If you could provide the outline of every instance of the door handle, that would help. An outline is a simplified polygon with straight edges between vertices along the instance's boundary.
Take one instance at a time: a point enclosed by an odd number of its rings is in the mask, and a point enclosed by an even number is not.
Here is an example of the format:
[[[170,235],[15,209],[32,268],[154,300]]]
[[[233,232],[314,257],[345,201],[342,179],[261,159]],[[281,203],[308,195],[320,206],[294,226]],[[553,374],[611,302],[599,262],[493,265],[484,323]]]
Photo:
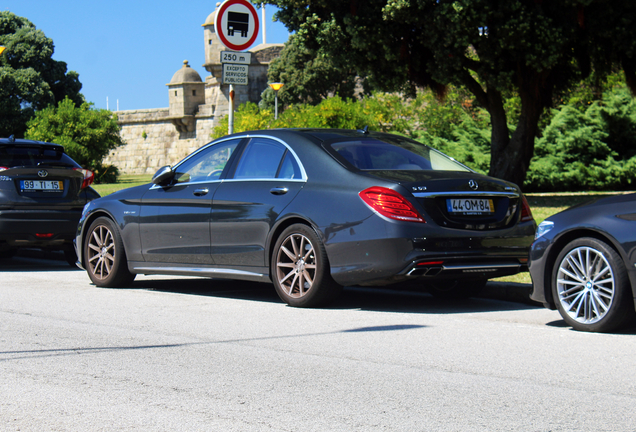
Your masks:
[[[202,196],[206,195],[209,191],[209,189],[207,188],[200,188],[202,189],[197,189],[192,193],[196,196]]]
[[[271,189],[270,188],[270,193],[276,195],[281,195],[286,194],[289,190],[288,188],[284,187],[275,187]]]

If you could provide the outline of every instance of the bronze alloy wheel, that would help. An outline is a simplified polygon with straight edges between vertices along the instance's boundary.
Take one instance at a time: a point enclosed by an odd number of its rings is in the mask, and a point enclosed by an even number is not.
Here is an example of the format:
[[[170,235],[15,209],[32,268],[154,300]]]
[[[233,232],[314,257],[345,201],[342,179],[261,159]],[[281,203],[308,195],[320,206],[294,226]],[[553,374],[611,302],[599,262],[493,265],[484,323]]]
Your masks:
[[[104,225],[99,225],[90,231],[87,246],[87,264],[88,270],[95,279],[103,280],[110,276],[112,270],[114,265],[115,255],[115,246],[112,232]]]
[[[290,298],[299,298],[305,296],[311,289],[314,283],[317,265],[314,248],[310,240],[305,236],[299,233],[295,233],[287,237],[279,248],[276,260],[276,271],[278,282]]]
[[[294,224],[287,228],[281,235],[276,243],[271,272],[276,290],[280,298],[291,306],[300,307],[314,307],[324,305],[339,295],[342,289],[331,277],[327,256],[323,245],[316,233],[311,227],[303,224]]]
[[[119,287],[128,284],[134,280],[135,275],[128,271],[126,257],[122,240],[116,225],[108,218],[104,217],[100,217],[93,222],[87,232],[84,243],[85,245],[84,249],[86,269],[90,278],[97,286],[106,287]]]

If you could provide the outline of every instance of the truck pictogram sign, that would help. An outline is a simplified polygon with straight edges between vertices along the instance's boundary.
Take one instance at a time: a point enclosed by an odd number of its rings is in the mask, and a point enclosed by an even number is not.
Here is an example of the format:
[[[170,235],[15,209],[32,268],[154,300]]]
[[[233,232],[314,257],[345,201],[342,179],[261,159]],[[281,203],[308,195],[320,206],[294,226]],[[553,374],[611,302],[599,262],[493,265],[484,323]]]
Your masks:
[[[242,51],[247,49],[252,46],[258,35],[260,25],[258,15],[254,6],[248,0],[227,0],[222,3],[217,11],[215,21],[215,30],[220,41],[227,48],[234,51]]]

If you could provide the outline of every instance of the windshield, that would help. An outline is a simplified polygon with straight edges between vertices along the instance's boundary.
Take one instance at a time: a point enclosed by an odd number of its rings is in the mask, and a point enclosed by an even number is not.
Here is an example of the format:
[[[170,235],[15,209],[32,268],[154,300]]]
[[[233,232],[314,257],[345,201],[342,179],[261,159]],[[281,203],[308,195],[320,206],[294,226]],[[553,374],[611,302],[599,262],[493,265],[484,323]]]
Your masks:
[[[336,155],[338,159],[360,170],[424,170],[447,171],[457,171],[470,172],[471,170],[446,155],[418,142],[405,139],[383,137],[383,141],[373,138],[349,141],[335,142],[330,144],[331,153]]]

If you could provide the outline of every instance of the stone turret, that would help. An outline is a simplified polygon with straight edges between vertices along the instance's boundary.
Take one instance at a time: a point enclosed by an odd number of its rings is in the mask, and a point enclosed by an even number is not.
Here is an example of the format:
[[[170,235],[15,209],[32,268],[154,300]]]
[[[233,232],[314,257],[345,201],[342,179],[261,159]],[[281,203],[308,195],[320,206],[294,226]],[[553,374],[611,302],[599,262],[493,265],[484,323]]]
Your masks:
[[[212,75],[217,77],[220,81],[222,71],[220,61],[220,53],[225,50],[225,48],[220,41],[216,34],[215,24],[216,15],[221,3],[217,3],[216,6],[215,11],[210,14],[202,26],[204,29],[205,57],[205,62],[204,66]]]
[[[199,109],[199,105],[205,104],[205,86],[199,74],[193,69],[189,65],[187,60],[185,60],[182,68],[177,71],[173,76],[168,86],[169,90],[169,111],[171,119],[173,123],[179,132],[193,131],[194,121],[194,117],[197,113]]]

